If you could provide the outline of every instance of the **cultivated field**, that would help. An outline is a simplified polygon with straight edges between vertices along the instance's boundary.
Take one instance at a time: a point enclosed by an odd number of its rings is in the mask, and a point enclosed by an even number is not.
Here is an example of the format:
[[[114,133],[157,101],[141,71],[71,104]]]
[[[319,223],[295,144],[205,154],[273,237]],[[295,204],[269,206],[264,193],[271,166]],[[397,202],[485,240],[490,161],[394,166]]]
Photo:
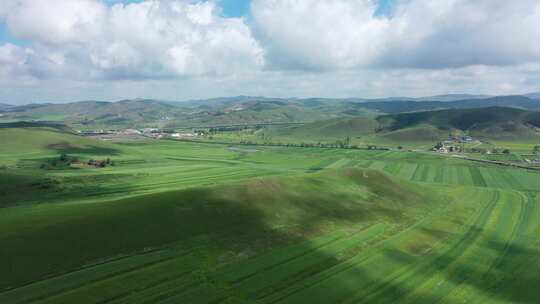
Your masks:
[[[0,129],[0,151],[0,303],[398,303],[539,303],[540,292],[540,171],[484,164],[426,153],[343,149],[248,146],[231,147],[220,144],[149,140],[114,143],[94,140],[47,128]],[[115,165],[102,168],[42,168],[41,164],[63,153],[82,160],[111,158]]]

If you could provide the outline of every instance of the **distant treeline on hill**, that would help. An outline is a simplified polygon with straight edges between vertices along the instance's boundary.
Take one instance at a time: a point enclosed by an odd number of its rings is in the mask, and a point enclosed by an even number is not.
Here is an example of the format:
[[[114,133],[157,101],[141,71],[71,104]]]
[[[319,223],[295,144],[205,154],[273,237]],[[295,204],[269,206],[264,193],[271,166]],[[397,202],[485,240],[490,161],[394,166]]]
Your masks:
[[[65,131],[69,131],[72,132],[72,131],[69,127],[64,124],[56,122],[42,121],[16,121],[18,122],[0,123],[0,128],[34,128],[45,127],[57,129]]]
[[[374,150],[388,151],[390,148],[373,145],[361,146],[355,145],[351,145],[350,141],[344,140],[338,140],[334,143],[325,143],[321,142],[315,143],[293,143],[271,142],[257,142],[246,140],[242,140],[238,142],[221,141],[211,140],[211,141],[191,139],[175,139],[175,141],[196,142],[204,143],[221,144],[237,145],[258,146],[290,147],[313,148],[321,148],[344,149]],[[397,149],[402,149],[401,145]]]

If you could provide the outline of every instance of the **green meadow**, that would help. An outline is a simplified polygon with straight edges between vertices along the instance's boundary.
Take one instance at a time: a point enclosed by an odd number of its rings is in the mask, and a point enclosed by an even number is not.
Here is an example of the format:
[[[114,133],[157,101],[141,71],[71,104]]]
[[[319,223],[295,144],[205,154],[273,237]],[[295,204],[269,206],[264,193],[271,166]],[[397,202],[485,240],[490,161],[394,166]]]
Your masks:
[[[0,128],[0,303],[525,303],[539,303],[540,294],[540,171],[473,162],[464,159],[421,152],[235,145],[158,140],[100,141],[52,128]],[[64,154],[83,163],[109,158],[114,164],[103,168],[58,166],[43,167]],[[532,145],[512,143],[525,151]],[[354,126],[366,127],[363,121],[356,121]]]

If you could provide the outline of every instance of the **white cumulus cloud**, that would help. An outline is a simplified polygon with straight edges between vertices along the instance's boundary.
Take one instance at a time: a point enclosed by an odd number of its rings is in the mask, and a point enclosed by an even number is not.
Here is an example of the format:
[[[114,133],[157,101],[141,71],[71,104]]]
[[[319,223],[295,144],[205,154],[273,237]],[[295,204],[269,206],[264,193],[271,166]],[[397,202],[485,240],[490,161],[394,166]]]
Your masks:
[[[496,66],[514,65],[540,61],[540,2],[536,0],[507,1],[501,0],[443,0],[433,1],[413,0],[402,3],[391,20],[392,25],[386,38],[389,42],[386,52],[382,54],[378,61],[379,64],[389,66],[404,66],[426,68],[460,67],[480,64]]]
[[[488,65],[509,65],[540,61],[540,2],[536,0],[507,1],[503,0],[439,0],[435,1],[421,0],[401,0],[390,16],[377,16],[375,0],[343,0],[337,1],[315,0],[254,0],[252,7],[254,35],[262,42],[268,62],[282,68],[333,69],[380,66],[386,67],[441,68],[483,64]]]
[[[102,3],[92,0],[2,0],[5,9],[0,15],[4,15],[5,22],[13,34],[19,37],[32,40],[53,44],[60,44],[76,42],[83,43],[91,39],[95,39],[102,31],[102,27],[106,12],[106,8]]]
[[[38,55],[70,67],[64,70],[81,77],[116,78],[163,78],[207,74],[232,73],[248,69],[256,69],[262,65],[262,52],[257,42],[252,36],[249,28],[241,18],[223,18],[215,2],[169,1],[150,0],[139,3],[107,5],[98,0],[55,0],[53,10],[49,0],[5,0],[10,11],[0,13],[13,35],[33,42],[33,47]]]
[[[384,36],[388,30],[390,23],[387,18],[373,17],[377,7],[375,1],[367,0],[343,0],[337,1],[315,0],[254,0],[252,7],[254,33],[261,42],[265,49],[268,62],[281,68],[306,69],[344,68],[367,65],[375,60],[383,50],[385,42]]]
[[[506,94],[540,90],[540,0],[397,0],[389,15],[377,15],[377,0],[252,0],[249,16],[242,18],[225,17],[219,5],[220,0],[146,0],[129,4],[124,0],[0,0],[0,26],[6,26],[10,34],[24,42],[0,43],[0,84],[1,98],[11,94],[22,100],[26,96],[39,97],[41,91],[52,99],[67,100],[73,96],[93,98],[151,97],[173,99],[226,95],[322,96],[361,96],[424,95],[457,92]]]

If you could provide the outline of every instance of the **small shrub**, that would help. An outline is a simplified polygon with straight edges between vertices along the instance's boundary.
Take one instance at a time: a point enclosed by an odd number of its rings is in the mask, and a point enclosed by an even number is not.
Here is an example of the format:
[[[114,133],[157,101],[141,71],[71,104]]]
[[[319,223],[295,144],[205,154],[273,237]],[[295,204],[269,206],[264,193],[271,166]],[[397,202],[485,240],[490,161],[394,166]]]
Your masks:
[[[62,153],[59,158],[60,161],[64,162],[68,160],[68,158],[67,154],[63,153]]]

